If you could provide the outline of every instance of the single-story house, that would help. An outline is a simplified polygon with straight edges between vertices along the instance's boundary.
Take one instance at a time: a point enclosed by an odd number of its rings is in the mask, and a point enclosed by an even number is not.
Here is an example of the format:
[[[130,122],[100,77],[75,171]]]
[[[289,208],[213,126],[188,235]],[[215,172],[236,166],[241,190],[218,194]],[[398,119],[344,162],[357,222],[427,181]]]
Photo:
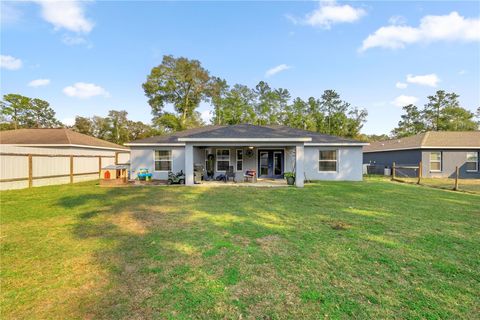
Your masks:
[[[296,172],[296,186],[302,187],[305,180],[362,180],[362,147],[367,144],[355,140],[333,136],[282,126],[260,126],[248,124],[239,125],[212,125],[173,133],[168,135],[151,137],[127,143],[131,151],[131,171],[134,175],[139,169],[146,168],[153,174],[153,179],[167,180],[169,171],[178,172],[182,170],[185,174],[185,181],[188,186],[194,184],[194,167],[210,168],[214,176],[233,171],[237,179],[242,179],[247,171],[255,171],[258,178],[282,179],[285,172]]]
[[[449,177],[455,177],[456,166],[459,168],[459,176],[462,178],[480,178],[479,162],[480,144],[480,131],[455,132],[439,131],[431,131],[403,138],[374,142],[364,148],[363,163],[380,167],[392,167],[394,161],[397,166],[418,166],[421,161],[422,164],[422,176],[434,178]]]
[[[98,179],[101,167],[117,163],[128,163],[130,159],[129,148],[63,128],[49,128],[47,129],[24,129],[0,131],[0,190],[15,189],[37,186],[75,182]]]

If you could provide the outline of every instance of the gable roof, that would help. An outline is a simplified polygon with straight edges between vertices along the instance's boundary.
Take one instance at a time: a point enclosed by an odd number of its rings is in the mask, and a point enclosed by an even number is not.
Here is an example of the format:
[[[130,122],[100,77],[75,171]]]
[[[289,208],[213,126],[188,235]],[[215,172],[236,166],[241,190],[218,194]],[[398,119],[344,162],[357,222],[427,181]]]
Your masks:
[[[119,150],[128,150],[126,147],[113,143],[86,135],[64,128],[43,128],[39,129],[22,129],[3,131],[0,132],[0,144],[22,145],[29,146],[74,146],[92,148],[99,148]]]
[[[364,148],[364,153],[373,152],[377,152],[398,150],[419,149],[430,149],[434,148],[443,149],[480,149],[480,131],[468,131],[462,132],[458,131],[430,131],[427,132],[408,137],[390,140],[373,142],[368,146]]]
[[[168,135],[151,137],[130,142],[126,145],[168,144],[183,144],[186,142],[203,141],[218,142],[255,141],[295,141],[316,144],[357,144],[362,145],[365,143],[352,139],[344,138],[303,130],[278,125],[266,126],[260,126],[249,124],[240,124],[238,125],[212,125],[178,132]]]

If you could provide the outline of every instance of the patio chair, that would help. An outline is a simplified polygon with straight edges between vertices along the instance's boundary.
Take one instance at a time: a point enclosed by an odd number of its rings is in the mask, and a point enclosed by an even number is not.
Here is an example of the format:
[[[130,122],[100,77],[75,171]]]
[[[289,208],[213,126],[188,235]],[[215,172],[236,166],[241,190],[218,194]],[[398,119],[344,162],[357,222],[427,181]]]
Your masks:
[[[256,171],[254,170],[247,170],[244,175],[244,181],[247,182],[256,182]]]
[[[233,182],[236,182],[235,177],[234,167],[233,166],[229,166],[228,170],[225,173],[226,178],[225,182],[229,181],[229,178],[232,178]]]

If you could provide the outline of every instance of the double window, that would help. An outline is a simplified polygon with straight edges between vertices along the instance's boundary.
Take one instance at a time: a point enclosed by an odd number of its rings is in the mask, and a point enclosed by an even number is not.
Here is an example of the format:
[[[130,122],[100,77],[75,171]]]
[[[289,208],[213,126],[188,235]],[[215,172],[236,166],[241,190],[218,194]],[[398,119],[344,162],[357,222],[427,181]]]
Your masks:
[[[171,171],[172,169],[172,154],[171,150],[155,150],[155,160],[154,158],[155,166],[155,171]]]
[[[478,152],[467,152],[466,163],[466,171],[471,172],[477,172],[478,170],[478,163],[479,157]]]
[[[241,149],[237,149],[236,152],[236,171],[243,171],[243,150]]]
[[[430,171],[433,172],[441,172],[442,168],[442,153],[440,152],[430,152]]]
[[[337,150],[319,150],[319,171],[322,172],[336,172],[337,170]]]
[[[230,150],[228,149],[217,149],[216,152],[216,171],[226,171],[229,169],[230,163]]]

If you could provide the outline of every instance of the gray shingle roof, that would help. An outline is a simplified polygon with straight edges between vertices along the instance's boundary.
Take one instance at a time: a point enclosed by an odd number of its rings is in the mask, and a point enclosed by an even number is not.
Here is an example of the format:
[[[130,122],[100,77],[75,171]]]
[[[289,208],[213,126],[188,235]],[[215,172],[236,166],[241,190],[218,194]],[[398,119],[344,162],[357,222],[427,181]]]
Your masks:
[[[243,139],[257,139],[261,138],[268,139],[273,138],[277,139],[288,138],[312,138],[311,143],[363,143],[356,140],[329,135],[277,125],[273,126],[260,126],[248,124],[241,124],[237,125],[215,125],[192,129],[174,133],[170,135],[151,137],[130,142],[133,144],[158,143],[179,143],[179,138],[214,139],[236,138]]]
[[[390,150],[415,149],[434,147],[443,149],[454,148],[480,148],[480,131],[467,131],[463,132],[445,131],[431,131],[429,132],[421,133],[413,136],[402,138],[383,141],[373,142],[364,148],[364,152],[378,152]]]

